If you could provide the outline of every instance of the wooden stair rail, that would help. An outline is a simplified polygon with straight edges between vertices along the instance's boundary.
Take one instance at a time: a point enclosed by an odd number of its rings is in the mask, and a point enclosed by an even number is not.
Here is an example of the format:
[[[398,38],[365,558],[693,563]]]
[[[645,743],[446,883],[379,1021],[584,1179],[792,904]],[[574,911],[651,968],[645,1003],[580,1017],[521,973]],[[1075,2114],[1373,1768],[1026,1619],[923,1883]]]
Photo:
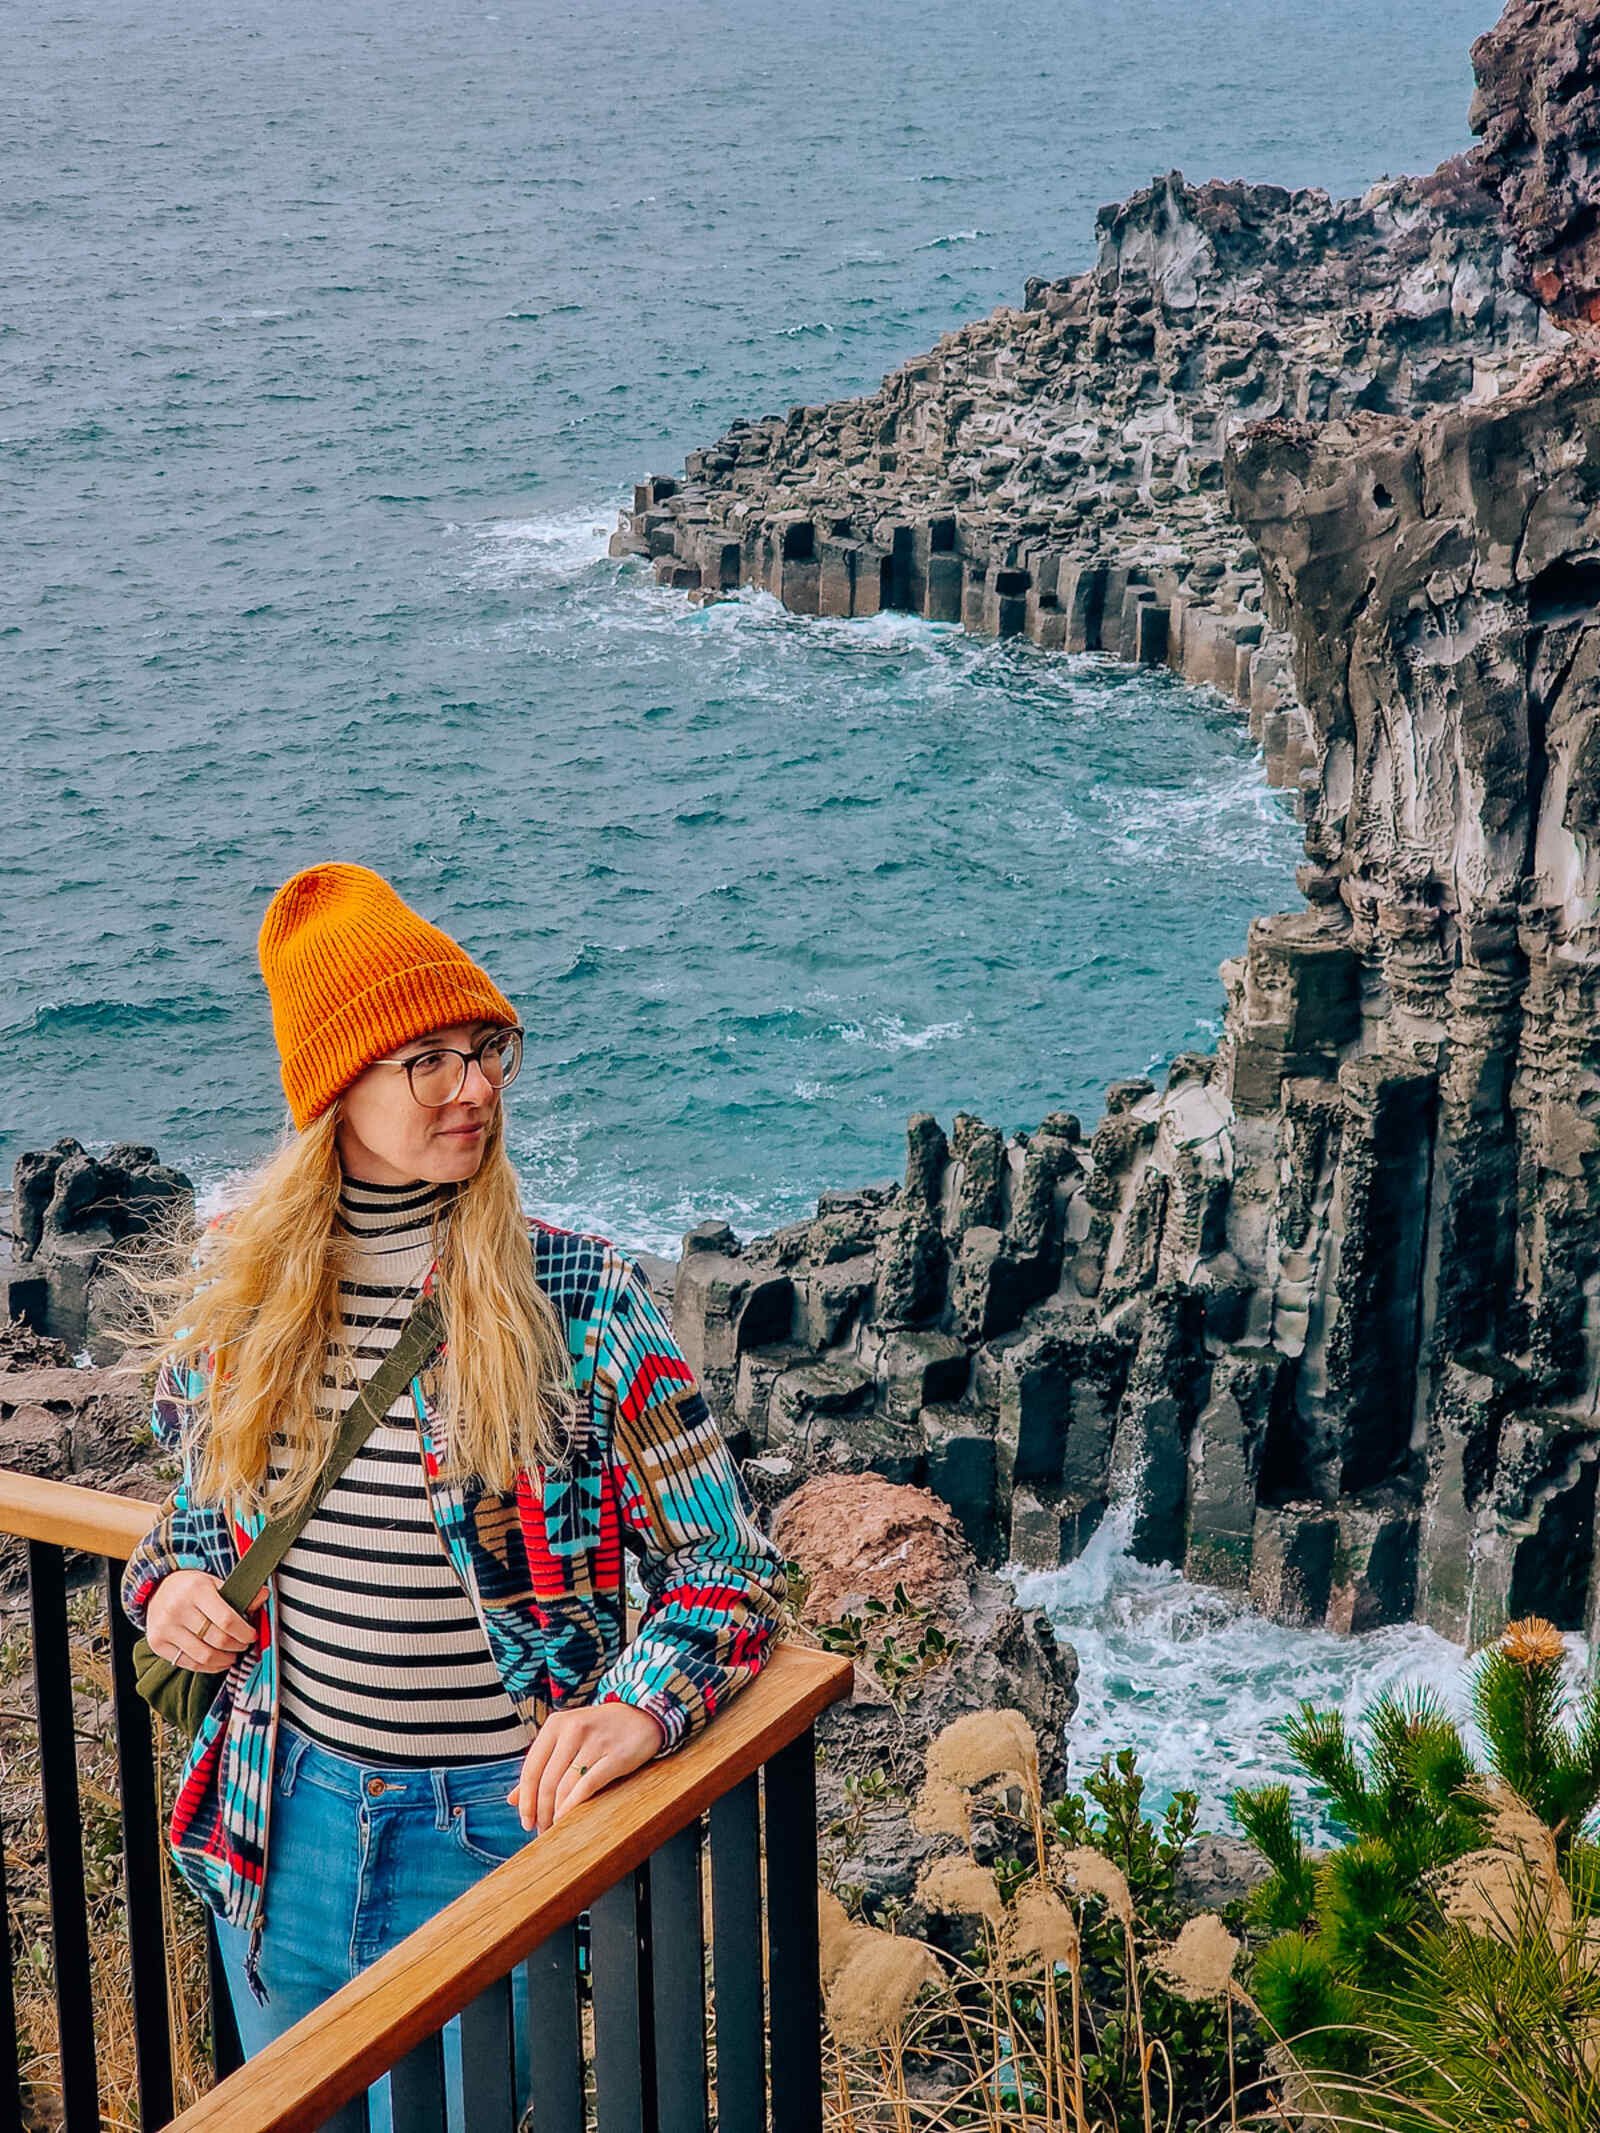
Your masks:
[[[645,1766],[576,1808],[171,2122],[171,2133],[311,2133],[519,1965],[696,1824],[707,1810],[763,1771],[762,1792],[770,1811],[811,1819],[811,1728],[820,1712],[851,1693],[854,1667],[840,1656],[780,1640],[760,1673],[686,1746]],[[38,1670],[41,1621],[60,1647],[48,1679],[69,1682],[64,1550],[101,1557],[115,1646],[119,1635],[118,1570],[158,1517],[158,1504],[0,1468],[0,1530],[28,1541]],[[128,1852],[130,1951],[138,1971],[140,1933],[134,1931],[134,1866],[148,1879],[146,1911],[157,1901],[162,1846],[151,1785],[148,1714],[134,1693],[126,1652],[132,1633],[122,1622],[118,1712],[126,1830],[142,1832]],[[142,1933],[156,1953],[158,2014],[140,2035],[141,2110],[148,2125],[162,2125],[171,2107],[159,1924],[147,1917]],[[63,1865],[59,1892],[52,1862],[52,1931],[58,1927],[57,1897],[83,1896],[68,1686],[54,1725],[69,1781],[54,1812],[71,1826],[71,1873]],[[806,2087],[803,2041],[786,2019],[782,2077]],[[786,1945],[785,1964],[798,1963],[797,1989],[816,1991],[815,1944],[809,1953]],[[794,1883],[785,1931],[812,1938],[799,1883]],[[93,2052],[86,2046],[87,2101],[79,2097],[77,2118],[87,2124],[95,2114]],[[773,2079],[780,2079],[777,2010],[772,2029]],[[45,1707],[35,1680],[43,1749]],[[73,1998],[88,2007],[87,1981]]]
[[[570,1811],[511,1860],[502,1864],[171,2122],[171,2133],[312,2133],[320,2125],[630,1871],[808,1728],[823,1709],[850,1693],[854,1671],[850,1660],[795,1644],[779,1643],[761,1672],[687,1745],[647,1765]]]
[[[156,1522],[160,1506],[154,1502],[32,1476],[0,1466],[0,1532],[125,1561]]]

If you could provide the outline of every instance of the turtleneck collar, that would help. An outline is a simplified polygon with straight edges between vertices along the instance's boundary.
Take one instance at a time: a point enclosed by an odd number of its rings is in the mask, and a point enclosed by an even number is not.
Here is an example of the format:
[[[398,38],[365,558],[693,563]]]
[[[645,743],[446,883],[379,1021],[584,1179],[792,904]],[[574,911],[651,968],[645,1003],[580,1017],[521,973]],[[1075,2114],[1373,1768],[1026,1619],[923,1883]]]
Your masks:
[[[451,1203],[460,1191],[457,1182],[439,1183],[420,1179],[397,1185],[378,1184],[344,1175],[338,1195],[337,1223],[352,1251],[390,1256],[409,1247],[422,1247],[429,1241],[433,1216]]]

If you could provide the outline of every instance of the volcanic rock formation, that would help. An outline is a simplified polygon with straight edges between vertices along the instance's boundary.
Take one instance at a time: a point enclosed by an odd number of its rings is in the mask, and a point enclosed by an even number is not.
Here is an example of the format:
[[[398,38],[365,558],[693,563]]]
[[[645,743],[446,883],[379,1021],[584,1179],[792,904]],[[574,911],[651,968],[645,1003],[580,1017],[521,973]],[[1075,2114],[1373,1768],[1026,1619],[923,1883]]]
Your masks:
[[[1223,490],[1224,447],[1234,430],[1273,416],[1319,421],[1364,408],[1402,414],[1494,393],[1553,332],[1527,291],[1477,167],[1463,156],[1428,177],[1383,181],[1358,201],[1333,202],[1320,190],[1216,182],[1191,187],[1176,171],[1098,216],[1096,266],[1073,280],[1028,283],[1024,304],[965,326],[889,376],[874,396],[737,424],[712,448],[690,454],[683,479],[651,477],[613,539],[613,554],[649,554],[658,580],[705,598],[756,585],[797,613],[862,617],[889,607],[1062,649],[1171,666],[1246,702],[1273,782],[1292,786],[1309,747],[1287,683],[1288,645],[1264,612],[1259,561]]]
[[[742,1245],[723,1224],[691,1232],[675,1285],[677,1331],[770,1492],[816,1468],[871,1468],[943,1495],[980,1554],[1045,1565],[1071,1557],[1113,1499],[1127,1502],[1136,1548],[1242,1590],[1281,1620],[1357,1628],[1416,1612],[1451,1635],[1486,1635],[1523,1610],[1592,1628],[1600,1422],[1600,343],[1588,337],[1600,267],[1600,65],[1591,0],[1518,0],[1474,52],[1483,147],[1425,179],[1383,183],[1358,202],[1169,178],[1100,217],[1097,267],[948,338],[868,399],[738,426],[675,481],[646,484],[615,545],[653,553],[659,577],[705,595],[757,583],[801,613],[867,613],[886,603],[1051,646],[1168,662],[1247,701],[1273,777],[1294,786],[1305,826],[1304,907],[1258,920],[1223,974],[1228,1006],[1219,1050],[1114,1088],[1092,1136],[1060,1112],[1009,1141],[974,1116],[912,1119],[904,1179],[823,1195],[814,1218]]]

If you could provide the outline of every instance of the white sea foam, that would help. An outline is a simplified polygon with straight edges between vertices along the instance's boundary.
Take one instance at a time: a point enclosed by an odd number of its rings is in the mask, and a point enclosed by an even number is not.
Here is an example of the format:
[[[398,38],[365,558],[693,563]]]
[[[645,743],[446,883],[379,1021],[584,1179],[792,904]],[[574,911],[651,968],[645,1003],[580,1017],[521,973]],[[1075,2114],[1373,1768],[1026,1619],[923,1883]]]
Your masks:
[[[467,534],[473,547],[464,575],[476,585],[508,588],[518,586],[545,587],[574,581],[607,558],[608,543],[624,500],[620,495],[615,500],[542,517],[483,521],[465,526],[453,525],[446,530],[454,535]]]
[[[869,1025],[856,1020],[834,1026],[842,1042],[889,1052],[907,1050],[918,1051],[959,1034],[971,1020],[970,1015],[909,1030],[901,1016],[878,1015],[869,1018]]]
[[[1104,803],[1122,849],[1144,860],[1225,852],[1235,859],[1277,866],[1281,862],[1286,802],[1282,794],[1267,786],[1261,759],[1257,754],[1180,789],[1159,787],[1105,792]]]
[[[1128,1551],[1126,1517],[1112,1513],[1075,1563],[1057,1572],[1012,1571],[1021,1604],[1042,1607],[1079,1656],[1079,1709],[1066,1730],[1073,1779],[1080,1781],[1107,1752],[1132,1746],[1148,1783],[1147,1802],[1159,1806],[1180,1787],[1200,1794],[1202,1827],[1233,1832],[1228,1802],[1234,1787],[1286,1779],[1320,1837],[1330,1834],[1283,1744],[1281,1727],[1303,1699],[1341,1712],[1352,1725],[1381,1691],[1423,1685],[1439,1693],[1456,1719],[1466,1722],[1469,1678],[1464,1650],[1420,1624],[1403,1624],[1349,1637],[1275,1626],[1237,1599],[1188,1583],[1172,1567],[1138,1564]],[[1568,1638],[1569,1667],[1576,1682],[1587,1659],[1582,1639]]]

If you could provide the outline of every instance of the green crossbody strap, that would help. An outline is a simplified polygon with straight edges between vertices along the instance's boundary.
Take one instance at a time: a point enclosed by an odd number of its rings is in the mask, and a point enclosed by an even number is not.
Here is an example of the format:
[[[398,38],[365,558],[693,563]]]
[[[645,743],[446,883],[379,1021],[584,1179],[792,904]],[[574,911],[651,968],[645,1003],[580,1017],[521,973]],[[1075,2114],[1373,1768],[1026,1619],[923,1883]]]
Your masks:
[[[343,1417],[328,1458],[307,1502],[290,1515],[269,1522],[250,1544],[220,1589],[222,1598],[239,1613],[245,1613],[324,1498],[404,1386],[436,1352],[444,1337],[443,1313],[435,1295],[419,1297],[394,1344]]]

